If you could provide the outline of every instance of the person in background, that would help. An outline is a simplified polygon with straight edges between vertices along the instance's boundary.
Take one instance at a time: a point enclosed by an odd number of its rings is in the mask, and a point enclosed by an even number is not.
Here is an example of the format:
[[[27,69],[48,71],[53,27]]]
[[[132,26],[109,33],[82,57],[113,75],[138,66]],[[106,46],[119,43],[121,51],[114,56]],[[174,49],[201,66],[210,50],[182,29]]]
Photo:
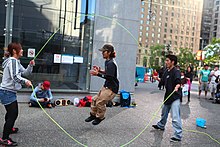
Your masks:
[[[177,57],[174,55],[167,55],[166,58],[166,65],[167,69],[164,73],[163,77],[160,79],[161,78],[157,78],[158,81],[162,81],[164,83],[166,90],[164,97],[164,104],[162,108],[162,112],[161,119],[156,125],[152,125],[152,127],[158,130],[164,130],[166,125],[169,112],[171,111],[172,123],[174,129],[174,133],[172,137],[170,139],[171,142],[176,142],[181,141],[182,135],[182,125],[180,111],[180,98],[182,94],[182,92],[180,88],[181,86],[181,81],[180,70],[176,69],[175,65],[177,64]],[[173,93],[168,99],[166,98],[172,93]]]
[[[29,107],[40,107],[37,101],[39,101],[39,103],[40,103],[42,107],[52,108],[52,102],[51,102],[53,98],[52,93],[50,87],[50,82],[48,81],[44,81],[43,83],[39,83],[37,87],[35,88],[30,97]]]
[[[138,86],[138,74],[136,69],[135,76],[135,86]]]
[[[155,70],[154,68],[153,73],[152,83],[156,81],[154,80],[158,77],[158,73],[156,69]]]
[[[188,81],[189,86],[188,97],[188,102],[190,102],[190,95],[191,87],[193,79],[193,75],[192,68],[189,66],[188,65],[186,72],[185,73],[185,77],[191,82],[189,83]]]
[[[211,81],[210,82],[210,86],[211,98],[208,100],[214,100],[216,90],[217,86],[217,83],[215,82],[216,78],[220,75],[219,67],[217,65],[213,68],[215,69],[211,71],[210,75]]]
[[[210,74],[210,70],[208,68],[210,67],[206,64],[205,66],[204,64],[204,69],[200,71],[199,82],[199,99],[202,91],[203,89],[205,92],[205,98],[206,98],[209,86],[210,80],[209,78]]]
[[[164,70],[165,70],[163,66],[162,66],[158,72],[158,73],[160,80],[163,76]],[[163,86],[161,80],[158,84],[158,89],[161,90],[161,88],[164,89],[164,84]]]
[[[31,81],[22,77],[29,75],[32,71],[35,64],[34,60],[31,61],[26,69],[22,66],[19,59],[23,56],[23,51],[22,47],[20,43],[10,43],[6,51],[8,53],[4,54],[7,56],[2,64],[3,68],[3,73],[2,82],[0,88],[0,99],[6,110],[5,121],[4,127],[3,130],[3,135],[1,139],[0,137],[0,144],[6,146],[17,146],[17,142],[14,141],[8,136],[13,133],[17,133],[19,129],[18,128],[14,128],[14,124],[18,116],[17,91],[21,89],[22,85],[26,85],[28,87],[32,85]]]
[[[86,120],[85,118],[85,122],[92,122],[93,125],[97,125],[102,121],[105,119],[106,105],[108,102],[109,101],[113,99],[118,92],[119,88],[118,73],[118,67],[115,60],[114,59],[116,56],[116,54],[113,46],[109,44],[106,44],[98,51],[102,51],[102,55],[105,60],[105,70],[101,70],[101,68],[97,66],[93,66],[93,68],[90,72],[91,75],[94,76],[98,76],[104,79],[105,79],[105,81],[104,85],[96,96],[94,96],[92,100],[91,107],[90,115]]]

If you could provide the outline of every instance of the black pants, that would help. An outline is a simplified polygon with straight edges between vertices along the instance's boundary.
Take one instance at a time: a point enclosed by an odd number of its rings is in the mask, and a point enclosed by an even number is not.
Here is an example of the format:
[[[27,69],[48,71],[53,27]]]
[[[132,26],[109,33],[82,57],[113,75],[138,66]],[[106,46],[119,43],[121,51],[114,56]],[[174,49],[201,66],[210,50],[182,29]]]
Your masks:
[[[190,101],[190,91],[188,91],[188,101]]]
[[[6,113],[5,118],[5,122],[3,131],[3,135],[2,139],[9,139],[10,132],[11,132],[15,122],[18,116],[18,105],[17,101],[14,101],[14,102],[8,105],[5,105]]]

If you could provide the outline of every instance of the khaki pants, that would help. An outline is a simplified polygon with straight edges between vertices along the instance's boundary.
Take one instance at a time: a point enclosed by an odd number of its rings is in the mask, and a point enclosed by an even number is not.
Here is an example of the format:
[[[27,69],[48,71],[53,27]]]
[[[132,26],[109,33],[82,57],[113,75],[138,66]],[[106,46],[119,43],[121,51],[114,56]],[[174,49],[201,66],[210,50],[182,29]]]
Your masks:
[[[91,109],[91,114],[97,117],[98,118],[103,119],[106,111],[106,105],[108,101],[113,99],[114,98],[116,94],[109,89],[108,88],[102,87],[98,94],[96,95],[92,98]]]

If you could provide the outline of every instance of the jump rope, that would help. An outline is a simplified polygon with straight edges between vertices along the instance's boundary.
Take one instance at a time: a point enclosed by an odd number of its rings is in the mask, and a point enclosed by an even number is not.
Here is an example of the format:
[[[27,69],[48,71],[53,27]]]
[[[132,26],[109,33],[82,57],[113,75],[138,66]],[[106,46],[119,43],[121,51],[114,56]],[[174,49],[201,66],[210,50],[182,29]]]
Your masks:
[[[144,128],[141,132],[128,142],[124,144],[120,145],[120,147],[123,147],[128,145],[137,139],[149,126],[152,122],[157,116],[157,115],[165,102],[172,96],[175,91],[173,91],[162,103],[157,110],[153,115],[150,120],[149,122]],[[99,17],[108,20],[112,21],[118,25],[126,31],[135,41],[138,45],[139,46],[138,40],[137,40],[129,30],[120,23],[115,20],[114,18],[110,18],[105,16],[95,14],[91,14],[85,15],[86,14],[81,14],[81,16],[76,17],[76,19],[81,17],[82,16],[86,16]],[[72,136],[59,124],[48,114],[39,102],[38,100],[37,102],[42,110],[54,124],[58,126],[62,131],[74,141],[80,145],[85,147],[89,147],[88,146],[80,142]],[[37,57],[45,47],[58,31],[68,23],[72,21],[69,21],[61,27],[56,30],[49,38],[36,55],[33,59],[34,61]],[[194,130],[191,130],[183,129],[184,131],[201,134],[208,136],[210,139],[214,141],[220,145],[220,142],[212,137],[212,136],[207,133]],[[31,85],[32,90],[34,93],[34,88],[33,85]],[[36,94],[33,95],[37,98]]]

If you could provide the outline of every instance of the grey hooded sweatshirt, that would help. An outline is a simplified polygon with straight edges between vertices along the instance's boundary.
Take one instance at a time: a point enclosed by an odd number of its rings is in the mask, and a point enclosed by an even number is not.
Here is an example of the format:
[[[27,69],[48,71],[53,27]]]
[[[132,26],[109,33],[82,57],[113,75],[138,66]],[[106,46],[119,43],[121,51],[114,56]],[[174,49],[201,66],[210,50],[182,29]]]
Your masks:
[[[33,69],[33,65],[30,65],[30,63],[26,69],[20,64],[20,61],[13,57],[10,57],[6,59],[5,60],[2,64],[3,69],[3,74],[2,81],[0,89],[7,90],[14,92],[16,92],[22,88],[21,84],[24,85],[27,80],[21,76],[26,76],[30,74],[31,73]]]

